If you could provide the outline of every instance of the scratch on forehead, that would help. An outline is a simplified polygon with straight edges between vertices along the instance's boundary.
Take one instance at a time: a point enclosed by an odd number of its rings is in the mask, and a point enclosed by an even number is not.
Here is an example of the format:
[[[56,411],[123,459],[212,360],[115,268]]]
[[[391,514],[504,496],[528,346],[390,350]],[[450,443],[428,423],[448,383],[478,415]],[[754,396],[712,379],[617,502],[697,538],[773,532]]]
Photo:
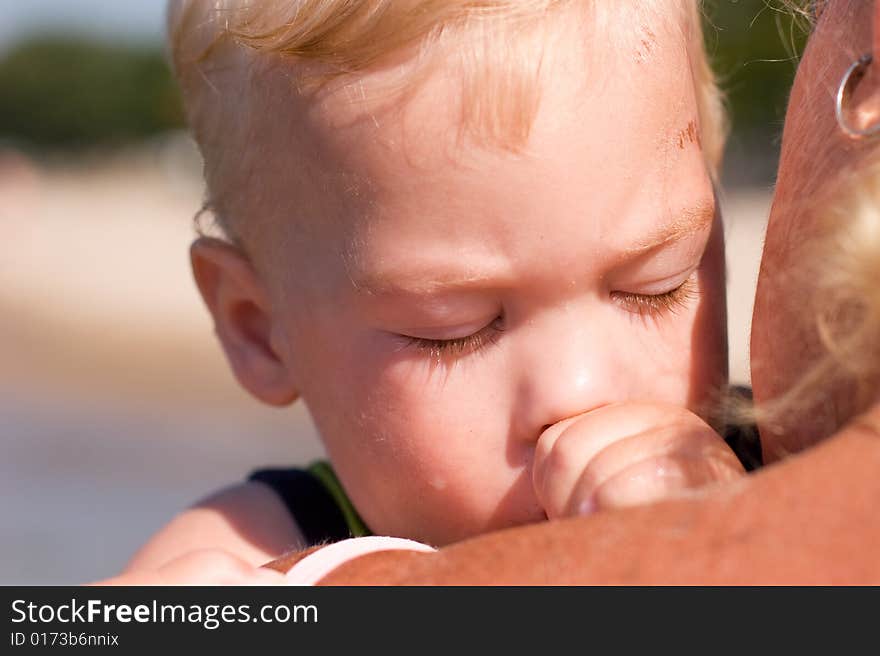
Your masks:
[[[701,137],[698,125],[695,119],[691,119],[686,127],[678,131],[674,140],[678,147],[678,148],[683,150],[688,144],[693,144],[700,148],[702,147]]]
[[[650,59],[657,45],[657,39],[656,35],[648,26],[644,24],[639,27],[639,39],[636,51],[636,61],[640,64],[644,63]]]

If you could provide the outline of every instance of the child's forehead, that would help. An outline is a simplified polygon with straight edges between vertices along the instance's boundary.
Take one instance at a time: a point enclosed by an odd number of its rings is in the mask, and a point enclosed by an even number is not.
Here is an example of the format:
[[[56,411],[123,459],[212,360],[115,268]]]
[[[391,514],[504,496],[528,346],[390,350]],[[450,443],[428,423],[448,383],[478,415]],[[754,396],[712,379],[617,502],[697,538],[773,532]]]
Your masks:
[[[363,253],[372,242],[383,254],[392,242],[398,251],[418,244],[450,242],[449,229],[465,243],[478,244],[480,234],[489,234],[517,217],[496,244],[528,243],[538,231],[550,242],[564,246],[566,240],[583,244],[604,240],[621,250],[632,248],[657,227],[652,221],[674,222],[675,215],[712,196],[701,153],[695,103],[688,75],[656,75],[645,71],[645,82],[621,76],[592,84],[570,80],[542,90],[542,104],[527,145],[517,152],[475,145],[473,140],[458,138],[456,113],[441,103],[455,85],[441,77],[427,82],[420,96],[410,99],[405,111],[398,107],[357,115],[356,122],[337,123],[334,130],[318,130],[318,153],[312,160],[326,186],[314,206],[321,206],[317,222],[334,224],[326,234],[338,239],[341,226],[345,243]],[[637,208],[643,219],[636,230],[606,219]],[[647,102],[619,103],[632,97],[632,90],[644,82]],[[696,178],[708,181],[702,187],[692,184]],[[325,213],[331,200],[338,211]],[[559,224],[559,216],[572,218]]]
[[[632,30],[632,22],[605,19],[598,30],[598,21],[560,25],[538,68],[538,107],[525,146],[508,150],[503,142],[481,143],[478,127],[463,125],[461,70],[442,62],[431,66],[417,85],[407,86],[414,61],[403,59],[390,66],[354,76],[334,79],[313,96],[297,94],[284,61],[276,61],[267,71],[274,79],[266,85],[258,120],[265,178],[274,178],[274,193],[263,194],[263,202],[276,207],[297,206],[312,209],[296,229],[319,231],[331,215],[347,222],[358,216],[360,234],[377,214],[372,210],[390,198],[400,216],[428,211],[424,189],[429,185],[445,192],[448,205],[480,200],[481,172],[510,164],[512,171],[522,159],[544,159],[534,176],[521,175],[519,185],[526,189],[540,189],[554,185],[567,166],[588,177],[590,168],[614,170],[620,177],[632,179],[647,175],[685,151],[700,151],[700,137],[693,83],[681,30],[669,21],[640,25],[643,30]],[[444,176],[450,169],[474,169],[475,176]],[[651,151],[633,149],[636,142],[653,144]],[[486,102],[504,104],[507,98],[491,95]],[[432,194],[432,199],[443,200],[443,193]]]
[[[676,111],[662,138],[681,147],[700,140],[692,76],[689,71],[686,43],[680,26],[669,18],[651,23],[643,13],[611,12],[601,20],[555,21],[521,38],[527,45],[522,53],[534,57],[520,80],[503,67],[490,71],[498,76],[480,89],[468,84],[460,62],[441,50],[432,58],[403,53],[383,66],[356,75],[332,78],[307,97],[295,92],[292,101],[277,93],[281,106],[275,109],[293,116],[288,124],[309,135],[310,139],[353,153],[354,141],[358,148],[406,149],[415,158],[420,144],[430,153],[437,153],[435,140],[440,137],[458,146],[489,145],[515,151],[523,144],[516,142],[517,121],[529,122],[526,134],[539,111],[559,112],[567,104],[568,113],[587,113],[608,87],[624,83],[629,91],[617,100],[628,106],[650,105],[669,116],[671,103],[690,114],[682,125]],[[284,69],[291,64],[278,60],[276,79],[289,86]],[[508,117],[507,135],[497,124]],[[522,105],[534,102],[534,113]],[[278,115],[271,110],[263,115],[270,117]],[[523,86],[534,86],[532,95]],[[646,79],[663,83],[645,84]]]

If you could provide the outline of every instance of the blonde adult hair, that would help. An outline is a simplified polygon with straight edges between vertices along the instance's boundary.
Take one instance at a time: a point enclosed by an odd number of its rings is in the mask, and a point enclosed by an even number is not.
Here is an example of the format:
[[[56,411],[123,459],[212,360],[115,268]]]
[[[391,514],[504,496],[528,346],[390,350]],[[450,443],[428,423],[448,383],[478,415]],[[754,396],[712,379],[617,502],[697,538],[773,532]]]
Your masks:
[[[417,60],[433,61],[429,55],[438,51],[462,71],[462,122],[472,133],[503,147],[514,149],[526,141],[539,104],[537,79],[542,53],[535,51],[534,27],[550,17],[581,3],[585,11],[605,5],[612,10],[647,11],[654,2],[618,4],[618,0],[171,0],[169,7],[169,34],[173,63],[184,97],[188,119],[204,157],[210,204],[220,210],[218,219],[228,234],[232,231],[223,211],[222,185],[229,182],[223,171],[236,156],[224,152],[240,153],[247,145],[228,143],[233,134],[248,134],[239,124],[243,118],[223,111],[224,96],[246,93],[249,83],[263,71],[259,61],[274,57],[289,57],[291,82],[305,93],[317,83],[365,72],[400,52],[414,51]],[[675,0],[663,4],[664,13],[677,13],[689,53],[696,91],[703,152],[711,173],[717,176],[727,129],[723,103],[707,58],[702,30],[699,0]],[[471,39],[455,39],[466,33]]]
[[[840,428],[839,422],[863,411],[880,398],[880,256],[880,145],[860,152],[854,149],[848,165],[834,171],[820,161],[814,166],[798,170],[798,178],[785,181],[793,186],[790,211],[803,216],[803,224],[791,227],[786,234],[786,267],[774,266],[768,273],[778,280],[774,287],[789,292],[780,296],[778,303],[796,303],[804,324],[792,327],[792,339],[804,340],[803,358],[788,365],[797,368],[787,388],[756,405],[734,393],[720,403],[729,423],[743,426],[757,423],[772,433],[792,433],[805,421],[817,421],[811,409],[825,406],[821,425],[810,427],[828,436]],[[826,126],[817,125],[810,111],[786,117],[786,133],[794,151],[810,139],[831,142],[838,137],[839,126],[832,121]],[[784,5],[805,29],[811,29],[824,7],[824,1],[785,0]],[[769,455],[775,459],[791,455],[787,448],[779,445]],[[844,13],[850,10],[845,6],[838,8]]]
[[[828,390],[844,391],[846,413],[862,411],[878,399],[880,384],[880,147],[866,158],[859,158],[848,167],[836,172],[830,191],[823,194],[814,207],[804,209],[815,213],[817,227],[790,245],[797,265],[777,274],[786,276],[785,283],[793,289],[811,289],[809,296],[796,296],[804,305],[800,310],[820,348],[803,366],[802,372],[792,385],[779,396],[754,408],[750,418],[770,427],[795,426],[802,420],[805,411],[820,404],[835,403]],[[839,427],[830,424],[826,429],[830,432]]]

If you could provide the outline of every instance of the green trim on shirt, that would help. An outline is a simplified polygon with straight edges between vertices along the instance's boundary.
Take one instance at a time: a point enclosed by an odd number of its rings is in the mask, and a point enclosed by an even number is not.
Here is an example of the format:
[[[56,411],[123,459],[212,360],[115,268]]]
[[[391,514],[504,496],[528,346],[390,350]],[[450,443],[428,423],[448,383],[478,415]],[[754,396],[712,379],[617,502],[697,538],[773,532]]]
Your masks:
[[[355,508],[347,496],[330,463],[326,461],[316,461],[309,466],[307,471],[317,478],[332,497],[338,506],[353,537],[369,536],[373,534],[360,517]]]

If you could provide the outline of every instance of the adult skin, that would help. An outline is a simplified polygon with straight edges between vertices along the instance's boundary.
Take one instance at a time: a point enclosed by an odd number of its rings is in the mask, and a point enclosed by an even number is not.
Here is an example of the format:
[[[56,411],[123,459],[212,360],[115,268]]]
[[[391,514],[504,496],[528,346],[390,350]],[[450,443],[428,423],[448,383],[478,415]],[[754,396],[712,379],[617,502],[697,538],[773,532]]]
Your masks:
[[[521,527],[478,537],[429,554],[401,552],[376,553],[348,562],[323,579],[321,584],[749,584],[817,584],[880,583],[880,562],[870,545],[880,543],[880,517],[875,510],[880,494],[880,404],[852,405],[850,389],[827,389],[829,402],[804,410],[795,425],[762,426],[762,446],[769,465],[748,478],[674,501]],[[819,349],[810,318],[802,316],[800,299],[813,293],[801,280],[795,292],[784,273],[798,261],[791,245],[810,238],[816,221],[806,200],[823,198],[833,187],[836,172],[857,165],[880,146],[880,140],[853,139],[840,131],[834,115],[834,94],[848,66],[865,53],[880,57],[880,3],[857,0],[828,0],[811,38],[796,78],[787,115],[779,177],[767,235],[753,323],[752,345],[754,394],[759,404],[774,398],[802,373],[802,362],[811,360]],[[849,103],[850,119],[856,126],[876,123],[880,108],[880,78],[874,65],[861,77]],[[293,554],[268,565],[283,572],[302,555]],[[844,428],[833,434],[844,422],[854,416]]]

